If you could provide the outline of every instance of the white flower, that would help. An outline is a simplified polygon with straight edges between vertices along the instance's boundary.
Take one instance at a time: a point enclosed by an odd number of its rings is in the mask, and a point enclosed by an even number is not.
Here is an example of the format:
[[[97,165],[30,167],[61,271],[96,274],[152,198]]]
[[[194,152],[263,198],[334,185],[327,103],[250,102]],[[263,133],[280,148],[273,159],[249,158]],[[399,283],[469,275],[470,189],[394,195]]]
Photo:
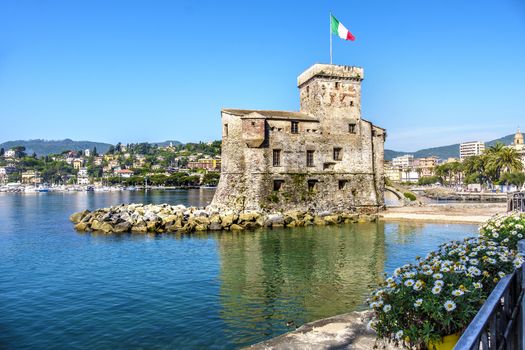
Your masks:
[[[456,305],[453,301],[449,300],[444,303],[444,308],[449,312],[454,311],[452,310],[456,309]]]
[[[507,275],[505,273],[500,271],[499,273],[498,271],[498,276],[501,278],[505,277]]]
[[[479,289],[483,288],[482,287],[482,284],[480,282],[477,282],[473,283],[474,288]]]
[[[405,286],[409,287],[413,286],[415,282],[414,281],[413,279],[409,279],[405,281],[404,284]]]
[[[384,304],[383,311],[385,312],[389,312],[391,309],[392,308],[391,305],[387,304],[385,306]]]
[[[376,322],[377,321],[373,319],[369,321],[367,325],[367,329],[370,330],[374,329],[375,331]]]
[[[479,260],[477,259],[472,259],[468,262],[472,265],[477,265],[479,264]]]
[[[413,289],[416,291],[418,291],[422,289],[423,285],[423,281],[419,280],[414,284]]]
[[[523,236],[521,233],[517,235],[518,238],[522,238]]]
[[[428,275],[427,276],[432,274],[433,272],[433,271],[429,269],[430,270],[424,270],[423,273],[424,275]]]
[[[457,290],[452,291],[452,295],[455,296],[460,296],[464,294],[465,293],[461,290],[459,289],[455,289]]]
[[[404,333],[403,330],[399,330],[399,331],[395,333],[396,340],[397,339],[399,340],[402,339]]]
[[[435,286],[443,287],[444,286],[444,282],[441,280],[436,280],[434,283]]]
[[[422,305],[423,299],[420,298],[416,300],[413,305],[414,305],[415,309],[416,308]]]
[[[438,280],[443,278],[443,274],[439,273],[437,273],[433,275],[434,278]]]
[[[495,238],[498,238],[499,236],[500,235],[496,232],[493,232],[492,236]]]
[[[441,292],[442,288],[442,287],[437,285],[432,288],[432,293],[435,294],[439,294]]]

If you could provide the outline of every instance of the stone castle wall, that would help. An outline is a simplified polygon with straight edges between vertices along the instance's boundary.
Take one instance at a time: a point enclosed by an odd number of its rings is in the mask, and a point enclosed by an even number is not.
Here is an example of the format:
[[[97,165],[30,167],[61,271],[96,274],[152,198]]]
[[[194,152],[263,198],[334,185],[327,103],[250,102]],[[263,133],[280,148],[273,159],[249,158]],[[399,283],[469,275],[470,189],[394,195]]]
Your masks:
[[[384,176],[383,172],[384,130],[361,118],[360,105],[361,82],[363,75],[362,68],[322,65],[315,65],[298,78],[301,99],[301,112],[222,110],[223,135],[221,180],[211,206],[221,210],[250,211],[280,211],[295,210],[319,212],[339,212],[353,210],[364,212],[376,211],[383,206]],[[280,153],[279,164],[274,164],[274,149]],[[334,159],[334,148],[340,149],[340,159]],[[313,152],[312,163],[307,165],[307,153]],[[280,189],[275,188],[275,181],[282,182]],[[294,134],[293,122],[297,128]]]

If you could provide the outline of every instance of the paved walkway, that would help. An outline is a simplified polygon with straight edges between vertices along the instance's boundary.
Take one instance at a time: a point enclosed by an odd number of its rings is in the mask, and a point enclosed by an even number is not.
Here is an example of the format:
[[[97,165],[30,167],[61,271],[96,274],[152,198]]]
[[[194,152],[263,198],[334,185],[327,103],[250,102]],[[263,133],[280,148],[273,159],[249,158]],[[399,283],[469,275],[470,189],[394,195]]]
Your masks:
[[[375,342],[375,334],[372,330],[367,328],[371,313],[368,311],[350,313],[336,316],[306,324],[294,331],[258,344],[251,346],[246,350],[268,350],[272,349],[281,350],[340,350],[347,349],[358,350],[373,349]],[[380,349],[392,350],[396,349],[390,345]]]

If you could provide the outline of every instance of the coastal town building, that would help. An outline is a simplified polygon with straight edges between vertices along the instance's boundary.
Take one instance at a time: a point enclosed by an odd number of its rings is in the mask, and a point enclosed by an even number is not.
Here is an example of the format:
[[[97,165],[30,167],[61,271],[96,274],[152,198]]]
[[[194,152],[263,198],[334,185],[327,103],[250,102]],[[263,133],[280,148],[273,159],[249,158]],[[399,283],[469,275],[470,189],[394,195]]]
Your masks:
[[[435,170],[437,166],[439,163],[439,158],[435,156],[429,156],[431,157],[418,158],[415,160],[413,165],[415,170],[419,173],[421,177],[427,177],[435,175]]]
[[[396,157],[392,159],[392,167],[394,168],[405,169],[412,168],[413,166],[414,160],[414,156],[409,154],[401,156],[397,157]]]
[[[300,75],[297,82],[300,96],[300,112],[265,110],[222,109],[222,165],[220,182],[211,204],[212,208],[241,211],[258,211],[293,210],[319,212],[355,210],[361,212],[378,210],[384,206],[384,143],[386,136],[385,130],[361,118],[361,82],[364,76],[363,68],[337,65],[315,64]]]
[[[525,147],[523,134],[521,133],[519,127],[516,132],[514,137],[513,144],[508,147],[510,147],[516,150],[516,151],[520,156],[522,162],[525,168]]]
[[[41,183],[42,181],[41,177],[39,172],[33,170],[29,170],[21,173],[21,183],[23,184],[27,184],[36,185]]]
[[[15,158],[16,154],[16,151],[14,149],[10,149],[6,151],[5,150],[4,157],[7,158]]]
[[[84,167],[82,168],[80,168],[77,174],[77,181],[78,185],[86,185],[90,184],[88,173],[88,169]]]
[[[221,159],[203,158],[196,161],[188,162],[187,167],[189,169],[205,169],[211,171],[219,171],[221,168]]]
[[[119,169],[114,171],[114,175],[118,176],[122,178],[129,178],[133,175],[133,171],[128,169]]]
[[[465,158],[472,156],[476,156],[482,154],[485,149],[485,145],[483,142],[479,141],[472,141],[468,142],[465,142],[460,144],[460,158],[462,162]]]
[[[80,158],[77,158],[73,160],[73,168],[77,170],[78,170],[82,167],[83,167],[84,164],[84,160]]]

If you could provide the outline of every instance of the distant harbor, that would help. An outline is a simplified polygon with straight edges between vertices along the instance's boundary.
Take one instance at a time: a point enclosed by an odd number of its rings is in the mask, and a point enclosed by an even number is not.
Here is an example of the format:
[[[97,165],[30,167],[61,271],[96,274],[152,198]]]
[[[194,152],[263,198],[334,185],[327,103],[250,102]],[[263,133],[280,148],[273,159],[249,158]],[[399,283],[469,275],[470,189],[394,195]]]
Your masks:
[[[59,192],[65,193],[84,192],[109,192],[128,191],[151,190],[178,190],[197,189],[201,188],[206,189],[214,189],[217,187],[208,185],[198,186],[122,186],[93,186],[71,185],[57,185],[49,186],[41,185],[37,186],[20,184],[21,183],[10,183],[0,187],[0,192],[17,193],[36,193]]]

